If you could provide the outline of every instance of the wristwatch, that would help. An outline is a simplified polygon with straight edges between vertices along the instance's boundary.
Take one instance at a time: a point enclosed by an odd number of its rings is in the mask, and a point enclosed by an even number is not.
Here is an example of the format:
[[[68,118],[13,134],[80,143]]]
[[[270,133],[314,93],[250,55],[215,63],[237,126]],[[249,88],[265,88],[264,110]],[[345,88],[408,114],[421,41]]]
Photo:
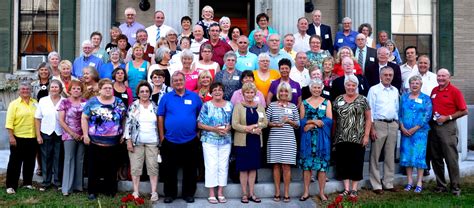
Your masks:
[[[449,120],[453,120],[452,115],[449,115]]]

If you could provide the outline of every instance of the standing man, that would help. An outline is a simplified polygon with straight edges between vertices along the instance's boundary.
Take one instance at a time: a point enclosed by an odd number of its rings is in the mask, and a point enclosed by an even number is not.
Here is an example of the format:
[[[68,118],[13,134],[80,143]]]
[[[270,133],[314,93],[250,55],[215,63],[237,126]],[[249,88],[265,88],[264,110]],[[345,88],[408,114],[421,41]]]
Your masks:
[[[72,75],[77,78],[81,79],[83,75],[82,70],[84,67],[89,66],[95,67],[95,69],[99,69],[103,63],[101,59],[93,55],[92,56],[93,46],[90,40],[86,40],[81,44],[82,48],[83,54],[75,59],[73,63],[72,70]]]
[[[276,70],[280,69],[278,64],[281,59],[286,58],[290,60],[291,60],[291,64],[294,65],[294,61],[288,53],[280,50],[280,36],[277,34],[270,34],[268,38],[267,44],[268,44],[269,49],[268,53],[270,57],[270,63],[269,68],[272,69]]]
[[[365,76],[367,79],[369,86],[371,87],[380,83],[380,71],[384,66],[388,66],[392,68],[394,72],[393,81],[392,79],[391,85],[395,87],[400,91],[401,89],[402,84],[400,68],[398,65],[387,61],[390,55],[390,53],[389,49],[385,47],[380,47],[382,48],[377,49],[377,56],[378,62],[375,63],[368,66],[365,71]]]
[[[210,39],[205,43],[210,43],[213,49],[213,51],[211,60],[217,62],[220,66],[220,68],[223,68],[224,62],[223,58],[225,54],[229,51],[232,51],[232,47],[224,41],[220,39],[220,27],[218,23],[214,23],[209,26],[209,37]]]
[[[155,60],[154,59],[154,54],[155,48],[148,43],[148,35],[146,30],[144,29],[138,29],[136,33],[137,40],[136,42],[142,45],[142,46],[144,50],[143,59],[147,61],[152,64],[154,64]],[[132,47],[128,50],[126,59],[123,61],[126,63],[132,60],[133,47]]]
[[[429,139],[430,157],[432,163],[432,167],[436,176],[437,187],[435,188],[435,192],[447,192],[447,183],[445,177],[445,167],[444,163],[446,162],[450,180],[450,186],[452,193],[456,196],[460,196],[461,192],[460,185],[460,180],[458,158],[458,152],[457,147],[458,143],[456,119],[468,114],[467,106],[461,91],[450,82],[450,72],[446,69],[443,68],[438,70],[437,75],[437,81],[439,85],[432,90],[431,96],[433,107],[433,121],[430,125],[432,132]]]
[[[361,67],[363,71],[362,74],[364,74],[369,65],[372,64],[377,63],[377,50],[366,46],[367,39],[365,35],[361,33],[359,33],[356,37],[356,42],[357,48],[354,52],[355,56],[358,61],[358,63]]]
[[[348,46],[349,47],[354,51],[356,48],[356,42],[355,44],[356,37],[358,33],[357,32],[352,30],[352,22],[351,18],[347,17],[344,17],[342,21],[343,26],[343,30],[336,33],[334,45],[334,52],[330,51],[333,53],[337,53],[340,47],[344,46]]]
[[[200,48],[202,44],[208,41],[208,39],[204,38],[204,34],[203,27],[200,25],[194,25],[193,30],[193,37],[195,37],[191,40],[191,44],[190,49],[195,55],[199,55]]]
[[[101,59],[103,63],[107,63],[109,61],[109,57],[107,51],[102,48],[100,48],[100,45],[103,37],[101,33],[97,31],[91,33],[90,38],[91,41],[93,46],[92,54]]]
[[[295,42],[295,38],[294,38],[293,34],[286,34],[284,37],[283,48],[281,50],[287,53],[291,56],[292,60],[294,60],[296,56],[296,52],[293,48]]]
[[[264,53],[269,51],[269,46],[264,42],[264,38],[263,33],[261,30],[258,30],[254,32],[254,35],[255,45],[251,46],[249,49],[250,52],[253,53],[258,56],[260,53]]]
[[[388,66],[384,66],[380,72],[380,78],[381,82],[370,88],[367,98],[371,109],[372,117],[372,122],[370,136],[372,141],[371,145],[370,160],[370,180],[374,193],[379,194],[383,194],[383,188],[384,190],[397,192],[393,185],[395,165],[394,159],[399,127],[398,121],[399,101],[399,94],[398,89],[391,85],[394,75],[394,70]],[[384,152],[384,173],[382,181],[379,166],[379,160],[381,152]]]
[[[151,46],[156,47],[156,43],[159,38],[161,37],[165,37],[168,31],[172,29],[171,27],[164,24],[165,18],[164,12],[160,10],[154,13],[154,24],[146,28],[149,38],[148,42],[149,42]]]
[[[324,24],[323,25],[321,20],[322,18],[322,14],[320,10],[314,10],[312,14],[313,22],[308,28],[308,30],[306,31],[309,36],[311,36],[315,34],[320,36],[322,40],[321,47],[321,49],[326,50],[328,50],[332,55],[334,50],[332,37],[331,28],[330,26]]]
[[[417,48],[414,46],[409,46],[405,48],[405,56],[407,61],[406,63],[401,65],[400,67],[402,79],[402,83],[407,83],[412,74],[416,73],[418,71],[417,62]],[[404,92],[408,91],[408,88],[403,87],[402,90]],[[425,84],[424,81],[423,84]],[[426,94],[429,95],[431,94]]]
[[[416,66],[417,70],[412,72],[408,77],[404,83],[404,88],[407,89],[407,93],[409,90],[409,81],[408,83],[409,78],[413,76],[418,75],[422,78],[422,81],[421,92],[427,95],[431,95],[432,90],[438,85],[437,79],[437,75],[434,73],[430,71],[430,60],[428,56],[426,55],[422,55],[418,57],[417,68]]]
[[[243,35],[241,35],[238,39],[237,41],[238,49],[236,53],[237,57],[236,69],[240,71],[250,70],[255,71],[258,67],[258,60],[257,55],[248,51],[249,40],[248,40],[247,36]]]
[[[308,86],[308,85],[310,81],[310,77],[308,69],[304,68],[307,62],[307,57],[306,53],[301,51],[296,54],[295,62],[295,66],[291,68],[290,74],[289,75],[291,80],[298,82],[301,88]]]
[[[183,171],[182,197],[188,203],[193,203],[196,189],[198,145],[200,145],[197,135],[197,125],[196,120],[202,105],[202,101],[196,93],[189,91],[184,87],[185,83],[185,76],[182,72],[176,71],[171,78],[172,86],[174,90],[164,95],[161,100],[158,111],[158,115],[159,135],[161,143],[161,154],[163,158],[164,186],[164,192],[165,196],[164,203],[171,203],[177,196],[177,188],[178,184],[177,180],[178,168],[182,167]]]
[[[133,45],[136,41],[136,34],[137,30],[141,29],[145,29],[145,27],[141,24],[135,21],[136,17],[136,11],[133,7],[129,7],[124,11],[125,17],[125,22],[120,25],[119,27],[123,34],[127,36],[129,45]]]
[[[302,17],[298,19],[297,26],[298,32],[293,35],[295,39],[294,43],[293,48],[296,52],[301,52],[299,51],[305,52],[310,50],[309,42],[310,36],[306,32],[308,29],[308,20],[304,17]]]

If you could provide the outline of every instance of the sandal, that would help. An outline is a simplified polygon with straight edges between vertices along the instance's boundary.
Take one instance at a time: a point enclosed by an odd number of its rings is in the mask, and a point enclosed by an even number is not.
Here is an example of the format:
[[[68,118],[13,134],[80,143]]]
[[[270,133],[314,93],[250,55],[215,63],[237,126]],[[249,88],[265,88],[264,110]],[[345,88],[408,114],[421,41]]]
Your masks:
[[[310,195],[306,196],[301,196],[299,199],[299,201],[305,201],[310,198]]]
[[[247,195],[243,195],[241,199],[241,203],[245,203],[245,204],[249,203],[249,200]]]
[[[416,186],[414,192],[415,193],[421,193],[423,189],[421,186]]]
[[[342,196],[346,197],[344,196],[349,196],[350,195],[350,191],[349,190],[345,190],[338,195]]]
[[[288,203],[291,201],[289,196],[285,196],[283,199],[283,202]]]
[[[281,200],[281,197],[278,195],[274,195],[273,200],[273,201],[278,202],[282,201]]]
[[[413,187],[413,185],[411,184],[407,184],[404,189],[406,191],[410,191]]]
[[[209,196],[208,201],[210,204],[215,204],[219,203],[217,199],[215,198],[217,197],[210,197]]]
[[[357,198],[358,196],[358,191],[354,190],[352,192],[351,190],[350,197],[353,198]]]
[[[320,200],[323,202],[328,201],[328,196],[326,195],[319,195]]]
[[[261,203],[261,199],[254,195],[250,197],[249,200],[256,203]]]
[[[218,196],[218,198],[217,198],[219,203],[226,203],[227,202],[227,198],[226,200],[225,196]]]

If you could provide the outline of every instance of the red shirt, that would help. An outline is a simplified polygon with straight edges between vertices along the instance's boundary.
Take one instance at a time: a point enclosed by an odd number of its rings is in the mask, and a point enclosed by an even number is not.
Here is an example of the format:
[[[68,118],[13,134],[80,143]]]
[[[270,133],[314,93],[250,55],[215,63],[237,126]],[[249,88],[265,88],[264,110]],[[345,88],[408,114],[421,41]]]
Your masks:
[[[205,43],[210,43],[213,48],[213,55],[211,59],[213,61],[217,62],[220,66],[222,68],[224,64],[224,62],[223,58],[226,52],[231,51],[232,49],[232,47],[224,41],[223,40],[219,40],[216,45],[212,45],[211,41],[209,40],[203,44],[201,45],[201,49]],[[202,58],[200,54],[200,56],[200,61]]]
[[[441,90],[439,85],[432,90],[431,94],[433,113],[437,112],[441,115],[447,116],[453,114],[458,111],[463,111],[467,109],[467,106],[463,96],[460,90],[450,83],[445,89]]]
[[[342,68],[342,64],[337,64],[337,62],[334,66],[333,73],[339,76],[344,76],[344,69]],[[362,71],[361,67],[358,63],[354,61],[354,69],[357,71],[353,74],[358,75],[362,75]]]
[[[154,54],[155,53],[154,51],[154,47],[149,44],[147,44],[146,50],[144,52],[143,59],[147,61],[151,64],[151,58]]]

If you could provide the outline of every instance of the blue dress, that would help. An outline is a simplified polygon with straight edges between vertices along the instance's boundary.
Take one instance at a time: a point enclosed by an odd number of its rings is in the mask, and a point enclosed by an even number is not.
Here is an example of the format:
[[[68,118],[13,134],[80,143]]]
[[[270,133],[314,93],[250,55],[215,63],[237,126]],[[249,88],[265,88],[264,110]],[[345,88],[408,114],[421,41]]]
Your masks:
[[[300,157],[298,163],[299,167],[305,170],[313,170],[327,172],[329,165],[329,157],[318,157],[319,154],[317,152],[318,148],[317,145],[319,140],[326,140],[327,143],[331,142],[329,137],[318,138],[318,134],[321,128],[314,128],[310,130],[310,137],[302,137],[300,143]],[[326,98],[317,108],[313,108],[305,99],[303,103],[305,110],[305,119],[310,120],[321,120],[326,116],[327,102]],[[303,124],[300,128],[304,128]]]
[[[429,123],[432,113],[432,105],[430,97],[427,95],[422,93],[415,99],[410,99],[409,93],[402,95],[400,103],[399,118],[407,130],[417,125],[422,127],[411,136],[401,135],[400,160],[400,165],[406,167],[412,167],[426,169],[427,165],[425,161],[429,127]]]
[[[133,62],[134,61],[130,61],[128,65],[129,66],[128,71],[128,79],[129,87],[131,88],[133,96],[136,97],[136,88],[141,80],[147,80],[146,76],[147,76],[148,61],[143,61],[142,65],[138,68],[134,67]]]
[[[260,136],[256,134],[251,134],[249,132],[246,136],[246,146],[242,147],[238,146],[235,148],[236,152],[236,171],[246,171],[259,169],[261,165],[260,156],[261,158],[261,151]],[[247,125],[257,124],[259,119],[257,111],[257,107],[246,107],[246,121]]]

